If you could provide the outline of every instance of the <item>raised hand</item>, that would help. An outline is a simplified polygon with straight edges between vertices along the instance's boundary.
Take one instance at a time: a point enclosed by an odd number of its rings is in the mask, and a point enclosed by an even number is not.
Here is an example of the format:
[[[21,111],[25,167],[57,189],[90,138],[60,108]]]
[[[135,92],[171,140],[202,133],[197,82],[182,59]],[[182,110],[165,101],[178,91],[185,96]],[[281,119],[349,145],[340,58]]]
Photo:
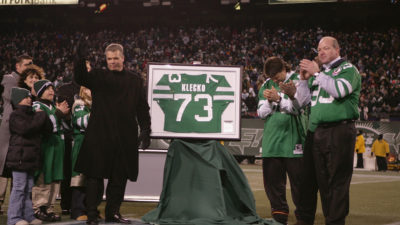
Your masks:
[[[87,37],[85,38],[82,37],[77,43],[76,52],[75,54],[80,58],[85,59],[89,54],[89,49],[87,43]]]
[[[304,59],[300,61],[300,71],[305,71],[312,75],[320,71],[317,62],[306,59]]]
[[[64,101],[60,103],[56,102],[56,108],[60,110],[63,114],[67,114],[68,113],[70,109],[66,100],[64,100]]]

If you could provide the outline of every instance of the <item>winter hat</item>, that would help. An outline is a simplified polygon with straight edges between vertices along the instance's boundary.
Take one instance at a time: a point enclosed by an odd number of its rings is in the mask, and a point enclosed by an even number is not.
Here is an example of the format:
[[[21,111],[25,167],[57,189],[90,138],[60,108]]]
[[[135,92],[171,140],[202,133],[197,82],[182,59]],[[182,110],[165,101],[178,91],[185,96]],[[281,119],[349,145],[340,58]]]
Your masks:
[[[41,96],[44,92],[49,86],[53,86],[54,87],[53,83],[48,80],[44,79],[45,80],[40,80],[34,83],[34,89],[36,93],[38,98],[42,97]]]
[[[12,103],[14,107],[18,105],[21,101],[27,97],[32,97],[30,91],[24,88],[14,87],[11,91],[11,103]]]

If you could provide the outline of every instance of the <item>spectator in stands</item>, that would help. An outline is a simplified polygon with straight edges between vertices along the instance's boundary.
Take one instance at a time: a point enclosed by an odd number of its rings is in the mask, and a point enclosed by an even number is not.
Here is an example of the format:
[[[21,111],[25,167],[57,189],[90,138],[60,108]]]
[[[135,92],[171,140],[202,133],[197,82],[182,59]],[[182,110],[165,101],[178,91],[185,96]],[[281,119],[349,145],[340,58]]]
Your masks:
[[[85,59],[88,55],[86,43],[80,43],[75,66],[75,79],[77,83],[91,89],[93,99],[91,116],[74,170],[85,175],[86,183],[86,202],[88,217],[87,224],[98,224],[98,212],[97,208],[101,201],[104,189],[103,178],[108,178],[106,193],[106,200],[105,217],[106,222],[130,223],[130,221],[122,217],[119,211],[124,196],[127,180],[136,181],[138,174],[138,145],[142,143],[142,149],[148,148],[150,144],[150,120],[149,107],[147,102],[142,78],[138,73],[125,70],[124,65],[125,56],[122,45],[113,43],[107,46],[105,50],[107,65],[107,70],[101,69],[94,69],[88,72]],[[138,123],[140,127],[140,135],[138,139]]]
[[[243,65],[243,84],[247,90],[257,79],[258,71],[262,71],[264,59],[270,55],[280,55],[289,63],[297,65],[302,58],[312,58],[311,47],[315,45],[315,40],[325,33],[337,34],[346,50],[342,55],[349,61],[356,64],[363,77],[363,92],[365,96],[364,105],[368,107],[369,120],[378,120],[382,117],[378,101],[371,102],[373,96],[381,95],[385,99],[391,96],[392,89],[398,89],[400,77],[399,51],[394,47],[399,45],[399,33],[397,28],[388,29],[384,32],[370,31],[366,30],[355,32],[338,32],[316,28],[309,29],[300,27],[295,29],[277,28],[273,29],[261,26],[257,28],[246,26],[242,28],[225,26],[218,27],[208,26],[199,27],[195,26],[186,26],[179,29],[161,28],[151,28],[139,30],[130,33],[126,32],[103,30],[89,34],[78,31],[70,34],[66,32],[19,32],[2,35],[2,40],[6,48],[2,49],[3,65],[0,69],[4,72],[9,71],[11,66],[10,60],[7,56],[27,49],[34,55],[36,63],[44,68],[47,73],[47,78],[51,80],[56,79],[56,75],[62,75],[65,82],[70,81],[72,76],[72,63],[74,55],[70,48],[62,47],[76,43],[77,37],[88,35],[89,39],[88,44],[92,53],[91,60],[94,66],[100,68],[104,67],[103,44],[106,40],[126,41],[126,65],[128,69],[134,69],[141,73],[146,73],[146,62],[191,63],[190,59],[201,61],[205,64],[226,65]],[[400,107],[390,111],[389,116],[400,118]],[[6,43],[16,43],[12,40],[38,40],[18,42],[16,47],[11,48]],[[400,96],[389,104],[399,106]],[[382,86],[387,92],[379,93]],[[182,43],[184,38],[188,40],[187,44]],[[256,94],[259,89],[254,89]]]
[[[386,157],[388,157],[390,152],[388,143],[383,139],[383,135],[381,133],[376,140],[373,143],[371,150],[371,155],[372,157],[375,152],[377,167],[378,165],[378,171],[384,171],[384,173],[387,169],[387,164]]]
[[[9,117],[12,111],[11,100],[11,88],[16,87],[21,73],[25,70],[27,66],[32,64],[32,57],[25,55],[21,55],[16,58],[15,66],[15,70],[10,74],[4,75],[1,85],[5,88],[2,94],[3,104],[3,108],[4,108],[2,120],[0,127],[0,182],[0,214],[2,214],[1,207],[4,202],[7,188],[8,180],[5,176],[11,176],[5,170],[5,166],[6,156],[8,151],[8,147],[10,138],[9,121]]]
[[[69,112],[69,108],[66,101],[53,103],[54,101],[54,86],[49,80],[40,80],[34,83],[34,88],[37,95],[37,101],[34,102],[33,107],[35,111],[43,110],[47,114],[53,124],[53,129],[51,134],[45,135],[42,136],[42,141],[41,148],[43,156],[43,165],[37,173],[36,183],[32,191],[32,200],[36,218],[49,222],[53,222],[61,220],[60,216],[54,212],[54,206],[58,192],[59,194],[60,183],[63,179],[64,138],[62,120]]]
[[[246,101],[249,96],[249,92],[248,94],[247,89],[243,89],[242,92],[241,96],[242,100],[242,101]]]
[[[41,136],[52,131],[52,124],[45,112],[41,111],[34,112],[32,109],[32,103],[31,94],[29,90],[23,88],[13,87],[11,93],[11,102],[14,109],[10,116],[9,124],[11,135],[6,162],[6,167],[12,170],[13,184],[12,191],[11,191],[7,216],[7,224],[14,225],[42,224],[42,221],[35,218],[32,206],[31,194],[34,183],[34,172],[40,168],[41,148],[40,150]]]
[[[302,117],[301,108],[305,105],[299,105],[297,100],[294,96],[296,91],[293,81],[299,81],[299,74],[291,73],[286,63],[281,59],[277,57],[269,57],[265,63],[264,70],[267,80],[261,88],[259,94],[258,113],[259,117],[265,120],[264,125],[264,130],[262,142],[263,172],[264,184],[265,190],[271,205],[272,215],[273,219],[282,224],[287,224],[289,209],[286,198],[286,185],[287,173],[289,176],[292,198],[297,208],[299,202],[300,174],[302,166],[303,145],[305,138],[305,129],[302,124]]]
[[[367,121],[368,119],[368,107],[362,103],[360,100],[360,111],[359,109],[360,115],[360,120],[363,121]]]
[[[363,136],[363,132],[362,130],[358,130],[358,134],[356,138],[355,153],[356,151],[357,157],[357,163],[356,168],[364,168],[363,159],[363,154],[365,151],[365,141]]]

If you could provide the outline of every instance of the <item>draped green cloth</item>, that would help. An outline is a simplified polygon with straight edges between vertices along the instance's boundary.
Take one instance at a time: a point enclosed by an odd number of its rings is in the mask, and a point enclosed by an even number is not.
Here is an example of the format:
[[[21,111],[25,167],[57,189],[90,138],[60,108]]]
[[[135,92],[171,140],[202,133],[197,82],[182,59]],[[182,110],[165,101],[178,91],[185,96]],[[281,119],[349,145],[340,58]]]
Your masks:
[[[177,224],[192,225],[210,225],[214,224],[231,225],[243,225],[252,224],[263,225],[267,224],[272,225],[276,225],[281,224],[271,220],[261,219],[256,212],[255,201],[253,195],[246,178],[235,159],[219,142],[213,140],[187,141],[176,139],[170,144],[165,164],[164,173],[163,187],[158,207],[142,217],[142,220],[147,223],[165,225]]]

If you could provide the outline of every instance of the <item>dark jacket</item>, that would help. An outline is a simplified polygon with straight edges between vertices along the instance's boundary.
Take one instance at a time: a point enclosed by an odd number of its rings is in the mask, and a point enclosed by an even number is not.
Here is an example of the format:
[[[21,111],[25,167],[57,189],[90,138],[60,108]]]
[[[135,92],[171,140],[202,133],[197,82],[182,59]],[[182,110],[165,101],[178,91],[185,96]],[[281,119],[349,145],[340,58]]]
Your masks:
[[[110,178],[113,166],[122,166],[128,179],[136,181],[138,173],[138,124],[142,133],[150,134],[150,122],[149,107],[146,98],[143,80],[139,74],[124,70],[119,72],[117,71],[101,70],[97,69],[87,72],[84,59],[75,63],[75,81],[80,85],[82,85],[90,89],[92,94],[92,107],[91,116],[89,122],[76,164],[75,171],[80,172],[91,177],[106,178]]]
[[[79,96],[80,86],[74,82],[72,81],[73,82],[66,83],[59,87],[56,93],[57,99],[56,101],[60,103],[64,101],[64,100],[67,101],[69,108],[73,109],[72,108],[73,104],[75,100],[75,96]],[[66,155],[69,154],[67,151],[70,151],[71,147],[72,139],[72,135],[73,131],[71,123],[71,117],[72,113],[71,111],[66,115],[62,117],[66,125],[68,125],[69,126],[64,126],[64,132],[66,145]],[[66,157],[65,160],[70,160],[70,157]],[[59,116],[59,114],[56,115]],[[67,147],[68,144],[69,147]]]
[[[31,106],[24,106],[18,105],[10,115],[9,126],[11,134],[6,162],[6,166],[12,170],[23,171],[34,171],[40,168],[40,162],[41,152],[40,148],[41,140],[41,136],[44,132],[49,133],[51,132],[53,127],[51,122],[45,112],[33,112]]]
[[[66,100],[70,108],[72,108],[72,106],[75,100],[75,96],[77,96],[79,95],[80,87],[79,85],[72,81],[73,82],[66,83],[59,87],[56,94],[57,98],[57,102],[61,102],[65,100]]]

